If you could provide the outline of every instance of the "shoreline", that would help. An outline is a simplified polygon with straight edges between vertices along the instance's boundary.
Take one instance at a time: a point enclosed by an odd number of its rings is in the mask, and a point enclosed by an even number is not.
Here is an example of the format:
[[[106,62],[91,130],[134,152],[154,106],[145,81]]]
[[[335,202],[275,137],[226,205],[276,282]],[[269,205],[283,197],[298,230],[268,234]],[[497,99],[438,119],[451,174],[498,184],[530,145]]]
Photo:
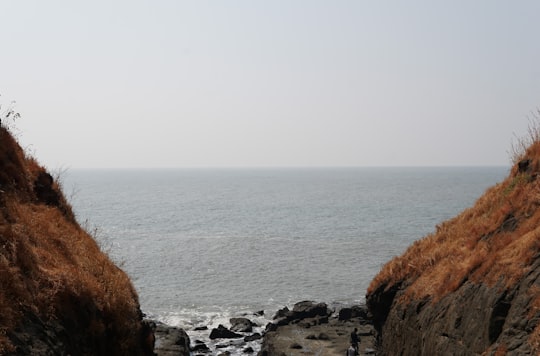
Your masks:
[[[295,303],[292,309],[285,307],[277,311],[265,326],[251,321],[263,315],[265,311],[259,311],[236,318],[231,318],[227,325],[219,325],[216,329],[205,326],[196,327],[197,330],[186,330],[154,321],[149,321],[154,324],[155,346],[154,353],[159,356],[182,355],[218,355],[223,356],[246,355],[259,355],[263,356],[282,355],[296,356],[309,354],[326,355],[344,355],[350,344],[350,336],[354,328],[358,329],[360,355],[375,355],[375,334],[370,315],[365,304],[359,304],[337,308],[329,308],[327,304],[308,301]],[[195,338],[187,336],[195,333],[201,337]]]

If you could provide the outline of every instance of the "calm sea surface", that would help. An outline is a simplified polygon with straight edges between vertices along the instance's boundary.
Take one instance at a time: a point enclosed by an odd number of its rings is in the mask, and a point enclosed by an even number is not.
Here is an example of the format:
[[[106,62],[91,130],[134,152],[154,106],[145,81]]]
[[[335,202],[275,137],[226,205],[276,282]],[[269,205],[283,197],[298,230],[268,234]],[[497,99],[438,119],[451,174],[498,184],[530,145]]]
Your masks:
[[[433,232],[437,224],[456,215],[473,204],[487,188],[503,180],[509,171],[508,167],[479,168],[364,168],[330,169],[196,169],[175,170],[69,171],[64,176],[64,191],[70,198],[80,223],[95,233],[100,244],[131,277],[138,291],[143,310],[151,316],[189,330],[196,326],[225,324],[229,317],[265,309],[267,319],[279,308],[304,299],[347,304],[362,301],[370,281],[386,261],[403,252],[413,241]]]

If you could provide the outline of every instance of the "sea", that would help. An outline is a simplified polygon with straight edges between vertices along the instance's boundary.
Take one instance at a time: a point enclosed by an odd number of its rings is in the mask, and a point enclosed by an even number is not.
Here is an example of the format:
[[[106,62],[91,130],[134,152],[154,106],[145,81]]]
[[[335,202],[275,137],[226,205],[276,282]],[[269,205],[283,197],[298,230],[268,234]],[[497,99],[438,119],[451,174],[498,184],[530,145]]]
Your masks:
[[[380,167],[374,168],[290,168],[224,169],[69,170],[61,175],[63,190],[70,201],[80,224],[95,237],[101,247],[131,278],[139,295],[142,310],[148,317],[186,330],[192,340],[198,339],[215,348],[221,341],[208,340],[209,331],[220,324],[229,327],[229,317],[246,316],[259,325],[261,331],[277,310],[303,300],[325,302],[332,308],[363,303],[369,283],[387,261],[403,253],[411,243],[435,231],[437,225],[473,205],[486,189],[503,180],[509,174],[509,167]],[[241,350],[231,345],[231,354],[240,354]],[[208,330],[194,330],[206,326]],[[224,352],[227,345],[219,345]],[[253,315],[264,310],[264,315]],[[256,342],[251,346],[257,351]]]

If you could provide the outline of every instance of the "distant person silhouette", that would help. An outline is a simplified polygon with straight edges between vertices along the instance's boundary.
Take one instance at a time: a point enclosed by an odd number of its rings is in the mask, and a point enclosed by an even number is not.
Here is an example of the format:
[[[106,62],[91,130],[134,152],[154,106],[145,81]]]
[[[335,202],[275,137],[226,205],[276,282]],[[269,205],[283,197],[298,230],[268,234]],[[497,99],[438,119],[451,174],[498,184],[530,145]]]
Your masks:
[[[355,329],[351,332],[350,340],[351,344],[354,348],[356,352],[357,355],[358,353],[358,344],[360,341],[359,337],[357,333],[358,329],[357,328],[353,328]]]

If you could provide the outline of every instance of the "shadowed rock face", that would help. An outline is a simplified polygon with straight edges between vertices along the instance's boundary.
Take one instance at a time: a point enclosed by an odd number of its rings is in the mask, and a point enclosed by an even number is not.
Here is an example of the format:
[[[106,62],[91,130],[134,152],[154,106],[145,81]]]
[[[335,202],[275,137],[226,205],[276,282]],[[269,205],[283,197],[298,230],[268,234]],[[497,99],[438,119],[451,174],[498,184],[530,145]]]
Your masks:
[[[416,242],[402,255],[388,262],[374,279],[369,287],[366,299],[377,333],[378,353],[382,355],[540,355],[540,146],[540,142],[534,142],[512,169],[509,175],[504,181],[489,189],[473,206],[452,219],[437,226],[436,232]]]
[[[481,354],[487,350],[489,355],[500,349],[515,355],[533,354],[533,348],[528,341],[529,334],[538,324],[538,314],[532,318],[528,315],[530,298],[529,289],[540,285],[540,261],[537,261],[532,271],[513,289],[507,290],[499,286],[491,287],[466,281],[458,290],[436,302],[428,300],[415,300],[405,304],[396,302],[399,293],[393,297],[393,303],[379,303],[379,301],[392,297],[392,292],[377,291],[369,296],[368,303],[371,310],[386,317],[375,320],[375,325],[378,335],[380,353],[384,355],[468,355]]]
[[[103,355],[107,354],[152,355],[152,331],[144,329],[137,295],[128,276],[122,271],[102,252],[94,239],[80,227],[58,184],[49,173],[32,158],[27,157],[12,135],[0,124],[0,355]]]

